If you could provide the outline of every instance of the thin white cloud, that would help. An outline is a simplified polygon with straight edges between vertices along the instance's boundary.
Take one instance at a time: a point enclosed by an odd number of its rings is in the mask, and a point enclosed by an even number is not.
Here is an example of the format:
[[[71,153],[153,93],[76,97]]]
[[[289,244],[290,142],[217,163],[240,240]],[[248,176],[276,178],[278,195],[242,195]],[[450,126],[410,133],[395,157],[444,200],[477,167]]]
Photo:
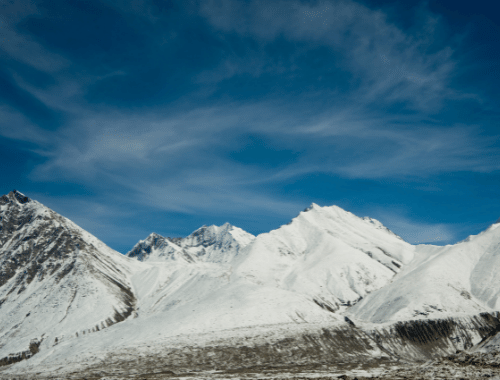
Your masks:
[[[500,169],[500,153],[497,148],[492,145],[490,139],[480,136],[477,126],[453,125],[455,126],[418,127],[413,130],[404,129],[382,130],[370,130],[366,133],[365,138],[372,138],[380,142],[380,149],[369,156],[362,157],[358,160],[343,165],[338,168],[338,173],[355,178],[381,178],[407,176],[425,176],[447,172],[466,171],[491,172]]]
[[[244,105],[232,104],[225,109],[219,107],[195,109],[185,113],[162,119],[155,115],[144,116],[112,114],[108,115],[95,115],[57,133],[58,148],[52,153],[53,157],[35,170],[35,174],[42,178],[49,178],[56,174],[83,177],[113,171],[115,175],[128,177],[132,174],[142,178],[165,175],[175,179],[184,173],[209,172],[215,170],[228,172],[227,180],[247,184],[279,181],[315,172],[326,172],[354,178],[375,178],[429,175],[452,171],[491,171],[500,169],[497,159],[500,155],[491,138],[481,137],[478,126],[462,125],[448,126],[436,123],[432,128],[415,116],[395,123],[394,116],[363,114],[363,110],[358,108],[348,109],[312,117],[306,122],[299,122],[294,112],[263,104]],[[226,154],[235,150],[234,141],[239,135],[256,133],[276,142],[278,148],[298,150],[297,160],[284,162],[275,169],[256,167],[232,161]]]
[[[246,189],[240,186],[236,186],[230,182],[233,178],[227,180],[219,177],[209,184],[195,185],[179,181],[169,181],[164,184],[158,183],[151,185],[145,183],[141,186],[135,186],[140,195],[138,198],[146,205],[160,209],[190,214],[207,214],[214,213],[245,217],[245,214],[260,215],[292,215],[304,207],[301,202],[290,202],[279,199],[283,197],[269,195]],[[212,180],[213,173],[207,176]]]

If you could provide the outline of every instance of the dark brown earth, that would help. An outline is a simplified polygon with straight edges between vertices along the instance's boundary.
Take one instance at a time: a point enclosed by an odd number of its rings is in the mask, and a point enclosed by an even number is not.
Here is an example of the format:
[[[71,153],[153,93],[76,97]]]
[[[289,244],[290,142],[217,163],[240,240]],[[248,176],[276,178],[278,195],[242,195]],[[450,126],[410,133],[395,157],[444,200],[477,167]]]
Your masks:
[[[31,375],[27,376],[19,375],[14,377],[0,376],[1,380],[52,379],[65,379],[92,380],[96,379],[107,380],[143,379],[147,380],[174,379],[229,379],[233,380],[254,379],[276,379],[303,380],[307,379],[326,380],[342,379],[347,380],[364,380],[368,379],[391,380],[430,380],[459,379],[463,380],[500,379],[500,368],[498,367],[500,355],[496,354],[462,354],[451,356],[421,365],[410,364],[392,363],[385,361],[373,361],[358,365],[339,364],[321,365],[274,367],[252,367],[230,371],[196,371],[176,372],[168,370],[154,371],[144,367],[141,374],[130,374],[112,375],[106,374],[106,369],[102,368],[101,374],[76,372],[60,377]],[[135,363],[136,367],[142,363]],[[359,371],[367,371],[363,373]]]

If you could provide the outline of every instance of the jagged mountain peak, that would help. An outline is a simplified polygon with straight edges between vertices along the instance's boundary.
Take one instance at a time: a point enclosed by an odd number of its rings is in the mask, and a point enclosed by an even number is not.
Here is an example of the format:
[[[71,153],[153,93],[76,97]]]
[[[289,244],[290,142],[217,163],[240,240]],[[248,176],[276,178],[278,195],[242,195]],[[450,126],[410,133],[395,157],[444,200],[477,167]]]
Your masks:
[[[13,205],[21,206],[28,203],[34,203],[33,201],[22,193],[19,192],[15,190],[13,190],[7,194],[0,197],[0,205],[5,206],[10,204]]]
[[[339,206],[335,205],[325,206],[321,206],[316,203],[312,202],[306,209],[304,209],[302,213],[319,212],[328,212],[333,214],[344,215],[351,215],[355,216],[355,215]]]
[[[303,212],[307,212],[310,211],[315,208],[320,208],[322,207],[316,204],[317,203],[312,202],[308,207],[303,210]]]
[[[22,193],[16,190],[14,190],[3,196],[5,197],[20,204],[24,204],[30,202],[31,200]]]

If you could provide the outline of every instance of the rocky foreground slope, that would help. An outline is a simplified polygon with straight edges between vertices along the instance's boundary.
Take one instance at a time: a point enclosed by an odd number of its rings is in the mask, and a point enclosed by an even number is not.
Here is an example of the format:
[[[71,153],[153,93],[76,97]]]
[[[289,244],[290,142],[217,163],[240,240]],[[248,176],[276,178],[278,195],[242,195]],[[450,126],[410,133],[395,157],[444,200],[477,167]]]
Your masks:
[[[424,245],[414,246],[404,241],[374,219],[358,217],[338,207],[320,207],[314,204],[283,227],[256,237],[232,225],[202,227],[185,238],[166,238],[154,233],[141,241],[124,257],[67,219],[15,190],[0,198],[0,372],[3,377],[46,378],[56,376],[67,378],[111,377],[142,378],[222,376],[262,376],[338,374],[364,375],[393,376],[393,367],[413,371],[418,365],[465,350],[476,350],[471,355],[492,355],[498,348],[500,282],[495,274],[500,262],[500,222],[460,243],[443,247]],[[429,366],[449,365],[435,362]]]

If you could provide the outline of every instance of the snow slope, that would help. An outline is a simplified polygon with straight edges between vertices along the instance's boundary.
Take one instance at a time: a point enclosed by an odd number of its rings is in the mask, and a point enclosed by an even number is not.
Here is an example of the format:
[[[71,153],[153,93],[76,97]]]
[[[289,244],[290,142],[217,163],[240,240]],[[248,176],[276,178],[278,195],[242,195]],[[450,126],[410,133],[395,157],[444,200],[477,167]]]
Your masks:
[[[500,277],[497,272],[500,267],[500,223],[495,223],[486,230],[475,236],[470,236],[465,240],[454,245],[441,246],[421,245],[416,247],[414,259],[394,278],[393,282],[362,300],[348,312],[351,316],[359,319],[378,323],[382,322],[423,318],[437,318],[460,314],[474,314],[499,310],[500,306]]]

